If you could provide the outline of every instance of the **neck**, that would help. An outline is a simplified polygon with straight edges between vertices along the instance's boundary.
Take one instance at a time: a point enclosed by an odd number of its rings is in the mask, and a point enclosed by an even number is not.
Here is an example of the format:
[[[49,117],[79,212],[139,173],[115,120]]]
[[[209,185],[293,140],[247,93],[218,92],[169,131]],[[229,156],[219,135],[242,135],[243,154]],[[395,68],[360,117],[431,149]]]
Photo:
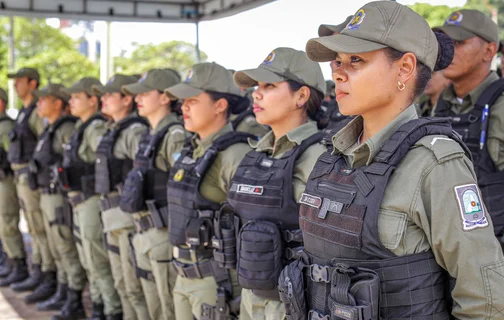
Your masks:
[[[304,117],[286,116],[288,117],[284,117],[280,123],[272,124],[270,126],[275,138],[275,142],[281,137],[285,135],[294,129],[306,123],[307,123],[307,119],[308,118]]]
[[[210,122],[204,129],[197,132],[198,135],[201,140],[203,140],[215,133],[219,131],[227,125],[227,119],[224,117],[222,117]]]
[[[91,109],[89,112],[79,117],[79,118],[83,123],[90,119],[94,114],[96,111],[95,109]]]
[[[22,99],[22,103],[24,108],[25,108],[29,107],[32,102],[33,102],[34,98],[32,94],[30,93],[28,93],[27,96]]]
[[[490,72],[490,68],[477,68],[475,72],[469,75],[457,80],[453,80],[453,85],[455,93],[458,98],[465,98],[468,94],[482,83],[488,76]]]
[[[159,124],[164,117],[165,117],[171,112],[170,109],[162,107],[160,107],[156,113],[148,116],[146,117],[152,129],[156,129]]]
[[[114,121],[114,122],[118,122],[122,120],[128,116],[129,114],[128,110],[125,110],[117,114],[111,116]]]
[[[51,125],[55,123],[58,119],[64,115],[63,112],[59,112],[61,113],[56,113],[52,115],[46,117],[47,120],[50,125],[51,123]]]
[[[363,133],[361,139],[361,144],[364,143],[385,127],[397,117],[401,113],[408,107],[408,103],[404,102],[399,103],[397,102],[390,105],[385,108],[375,108],[369,112],[362,115],[364,122],[363,129]]]

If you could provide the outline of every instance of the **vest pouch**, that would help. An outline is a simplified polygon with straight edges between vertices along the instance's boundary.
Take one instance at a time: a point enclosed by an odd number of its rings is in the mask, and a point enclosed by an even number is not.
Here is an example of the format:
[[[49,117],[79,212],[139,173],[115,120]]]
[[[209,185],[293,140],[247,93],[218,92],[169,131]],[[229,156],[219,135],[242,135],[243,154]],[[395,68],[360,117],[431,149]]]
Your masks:
[[[212,242],[213,225],[212,221],[214,213],[208,210],[198,211],[199,217],[197,218],[190,219],[185,232],[186,244],[192,248],[199,247],[205,248],[210,246]]]
[[[31,161],[28,166],[27,169],[28,183],[31,190],[37,190],[39,186],[37,182],[37,173],[38,169],[36,163],[33,161]]]
[[[147,209],[145,202],[144,195],[144,174],[145,172],[137,168],[135,168],[129,172],[127,177],[125,181],[124,187],[121,194],[120,209],[125,212],[132,213],[145,210]]]
[[[267,221],[255,221],[253,220],[246,223],[240,230],[238,240],[238,259],[237,264],[238,282],[243,288],[261,290],[272,290],[277,289],[278,279],[282,270],[282,261],[283,245],[282,236],[279,227],[274,223]]]
[[[67,226],[72,229],[73,221],[73,217],[72,208],[69,202],[65,201],[64,201],[62,206],[55,209],[55,220],[54,222],[50,222],[50,224],[54,224]]]
[[[213,256],[219,267],[229,269],[236,269],[236,228],[239,224],[239,218],[234,215],[231,206],[225,204],[216,215],[214,222],[214,235],[212,238],[212,246],[214,249]]]
[[[95,194],[95,178],[94,174],[90,175],[85,175],[81,176],[80,180],[81,182],[81,189],[84,194],[88,197],[89,197]]]
[[[331,286],[331,294],[328,299],[329,307],[331,314],[331,319],[360,320],[379,320],[379,310],[380,280],[378,275],[374,270],[363,268],[350,268],[342,265],[335,268],[332,273]]]
[[[307,315],[305,294],[304,277],[303,272],[304,264],[301,259],[297,259],[282,270],[278,282],[278,288],[280,299],[284,304],[287,320],[307,320]]]
[[[95,183],[95,192],[98,194],[106,194],[112,191],[109,167],[106,156],[102,154],[98,154],[97,157],[95,169],[95,181],[98,183]]]

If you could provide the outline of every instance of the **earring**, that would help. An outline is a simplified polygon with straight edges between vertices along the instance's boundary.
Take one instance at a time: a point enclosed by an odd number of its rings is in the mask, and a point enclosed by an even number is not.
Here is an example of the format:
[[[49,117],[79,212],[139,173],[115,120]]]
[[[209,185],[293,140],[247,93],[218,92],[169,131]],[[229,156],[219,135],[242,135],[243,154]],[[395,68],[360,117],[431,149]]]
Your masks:
[[[403,83],[399,81],[397,82],[398,84],[398,89],[399,91],[403,91],[406,87],[407,86]]]
[[[300,108],[302,107],[302,104],[301,103],[297,103],[297,107]]]

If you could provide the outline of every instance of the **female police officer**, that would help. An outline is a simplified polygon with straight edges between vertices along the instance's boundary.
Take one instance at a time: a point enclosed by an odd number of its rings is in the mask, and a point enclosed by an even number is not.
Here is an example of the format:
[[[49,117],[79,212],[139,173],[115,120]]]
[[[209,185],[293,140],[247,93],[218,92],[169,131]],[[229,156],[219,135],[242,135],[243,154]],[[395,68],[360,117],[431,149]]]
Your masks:
[[[322,114],[321,105],[326,86],[320,66],[307,58],[305,52],[287,48],[277,48],[255,69],[239,71],[234,75],[235,82],[241,87],[258,87],[253,94],[254,101],[253,110],[259,123],[270,126],[272,130],[258,142],[252,142],[251,145],[255,150],[248,153],[238,168],[228,193],[228,201],[233,211],[240,219],[238,262],[238,282],[243,287],[241,302],[240,319],[284,319],[284,308],[279,298],[276,286],[279,274],[286,262],[294,257],[296,249],[300,247],[302,239],[298,221],[298,202],[305,187],[306,181],[317,159],[326,149],[321,143],[322,135],[318,130],[316,120]],[[229,255],[229,248],[236,250],[236,241],[233,246],[223,246],[216,251],[215,259],[219,262],[234,268],[236,260],[236,254]],[[228,241],[225,228],[216,232],[216,238],[223,243]],[[216,228],[223,226],[228,219],[226,210],[222,210],[218,219],[221,223]]]
[[[342,113],[357,116],[332,137],[333,149],[319,158],[310,176],[301,203],[300,220],[305,250],[302,258],[286,267],[279,279],[279,289],[288,314],[295,319],[333,317],[348,319],[449,319],[447,286],[448,274],[457,279],[451,292],[454,302],[451,314],[458,319],[501,319],[504,306],[504,259],[499,245],[493,234],[492,225],[482,201],[471,162],[465,155],[467,150],[453,133],[447,119],[418,119],[412,101],[424,88],[432,72],[445,68],[453,58],[453,45],[442,35],[436,37],[423,18],[407,7],[391,1],[370,2],[360,9],[340,35],[312,39],[307,44],[307,54],[314,61],[330,61],[337,89],[336,96]]]
[[[238,296],[241,290],[236,283],[236,274],[229,272],[212,261],[213,251],[211,237],[213,217],[225,199],[232,178],[238,165],[250,148],[247,143],[248,138],[256,139],[253,135],[234,131],[228,120],[232,108],[248,102],[240,93],[239,89],[233,82],[231,73],[223,67],[214,63],[202,63],[194,65],[183,83],[167,89],[166,93],[172,98],[184,99],[182,107],[185,129],[196,133],[171,170],[168,186],[169,238],[174,247],[172,264],[178,275],[174,290],[175,315],[177,320],[212,319],[215,312],[225,311],[226,299]],[[218,295],[218,307],[214,309]]]

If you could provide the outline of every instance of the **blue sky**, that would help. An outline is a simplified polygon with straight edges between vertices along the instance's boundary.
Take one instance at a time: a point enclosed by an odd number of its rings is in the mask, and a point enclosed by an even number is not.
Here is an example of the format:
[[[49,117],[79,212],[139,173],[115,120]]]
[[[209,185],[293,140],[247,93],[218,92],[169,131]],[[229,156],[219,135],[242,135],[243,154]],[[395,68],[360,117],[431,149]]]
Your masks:
[[[214,61],[226,67],[237,70],[255,67],[265,58],[272,49],[282,46],[303,50],[307,41],[311,38],[317,36],[318,26],[322,23],[339,24],[349,15],[353,14],[364,4],[370,1],[360,0],[277,0],[277,1],[237,15],[219,20],[200,23],[200,48],[207,53],[209,61]],[[114,22],[112,26],[112,42],[113,54],[119,54],[122,50],[131,51],[131,42],[146,43],[157,43],[173,40],[182,40],[195,43],[195,26],[191,24],[128,23]],[[422,2],[438,5],[460,6],[464,4],[466,0],[427,0]],[[327,64],[321,64],[325,77],[330,79],[330,71]],[[412,4],[418,1],[407,0],[397,1],[404,4]],[[103,23],[97,23],[97,32],[104,25]]]

